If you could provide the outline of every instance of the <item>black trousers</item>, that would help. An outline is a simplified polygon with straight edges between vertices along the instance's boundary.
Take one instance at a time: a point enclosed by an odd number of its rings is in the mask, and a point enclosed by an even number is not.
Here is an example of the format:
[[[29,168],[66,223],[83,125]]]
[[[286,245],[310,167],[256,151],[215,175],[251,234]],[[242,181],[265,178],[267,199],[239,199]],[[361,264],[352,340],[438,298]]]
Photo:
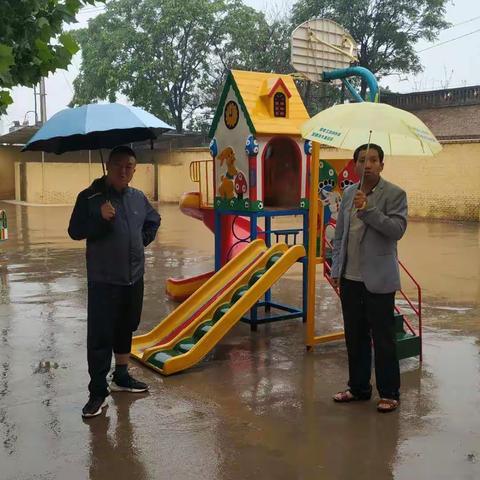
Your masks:
[[[138,328],[142,310],[144,285],[143,278],[130,286],[122,286],[96,282],[88,282],[87,347],[88,370],[90,377],[89,390],[92,395],[107,397],[108,391],[107,376],[111,366],[112,352],[119,354],[126,354],[130,353],[133,332]]]
[[[349,387],[354,396],[370,398],[372,387],[370,382],[371,376],[372,350],[372,337],[374,349],[376,383],[379,394],[381,398],[399,399],[400,379],[399,364],[396,349],[394,310],[395,292],[384,294],[376,294],[368,291],[363,283],[341,278],[340,295],[343,313],[349,370]]]

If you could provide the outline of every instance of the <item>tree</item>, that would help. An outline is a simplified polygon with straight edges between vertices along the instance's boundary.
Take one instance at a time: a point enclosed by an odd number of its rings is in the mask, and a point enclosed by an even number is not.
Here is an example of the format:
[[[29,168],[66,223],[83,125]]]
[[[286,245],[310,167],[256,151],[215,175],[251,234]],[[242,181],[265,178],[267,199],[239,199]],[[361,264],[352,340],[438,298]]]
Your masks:
[[[178,132],[182,132],[184,122],[196,102],[196,88],[202,81],[208,69],[208,53],[222,41],[221,23],[225,6],[224,0],[119,0],[109,2],[105,13],[90,21],[88,29],[79,32],[78,39],[82,47],[82,64],[81,73],[74,82],[75,94],[72,104],[81,104],[106,99],[114,102],[120,93],[136,104],[174,124]]]
[[[229,70],[236,69],[289,74],[294,71],[290,63],[290,19],[274,11],[271,16],[274,20],[268,21],[264,13],[246,6],[241,1],[229,6],[228,14],[223,23],[224,41],[217,47],[211,60],[209,72],[200,88],[199,105],[202,109],[201,114],[196,116],[192,125],[195,129],[204,132],[208,132],[210,125],[221,95]]]
[[[41,78],[58,69],[66,69],[70,63],[72,57],[78,50],[78,46],[70,34],[62,33],[63,24],[76,22],[75,17],[81,7],[87,4],[94,4],[96,0],[2,0],[2,19],[0,23],[0,115],[5,113],[7,106],[13,102],[8,90],[17,85],[32,86],[39,82]]]
[[[328,18],[335,21],[347,29],[353,37],[359,44],[359,65],[367,68],[379,78],[394,72],[417,72],[422,70],[419,58],[414,49],[415,43],[422,39],[433,41],[437,36],[439,31],[449,25],[444,18],[448,0],[299,0],[293,7],[292,16],[293,24],[297,25],[311,18],[319,17]],[[364,98],[366,91],[366,84],[362,81],[361,94]]]
[[[82,49],[82,66],[80,76],[74,81],[75,93],[72,106],[107,99],[113,102],[121,94],[137,105],[174,124],[178,132],[182,132],[185,124],[204,130],[215,107],[225,78],[225,72],[230,68],[264,69],[283,68],[288,64],[288,55],[283,51],[287,42],[282,29],[266,22],[264,14],[244,5],[241,0],[113,0],[107,4],[106,12],[90,21],[88,29],[79,32],[77,37]],[[284,29],[290,26],[285,22]]]

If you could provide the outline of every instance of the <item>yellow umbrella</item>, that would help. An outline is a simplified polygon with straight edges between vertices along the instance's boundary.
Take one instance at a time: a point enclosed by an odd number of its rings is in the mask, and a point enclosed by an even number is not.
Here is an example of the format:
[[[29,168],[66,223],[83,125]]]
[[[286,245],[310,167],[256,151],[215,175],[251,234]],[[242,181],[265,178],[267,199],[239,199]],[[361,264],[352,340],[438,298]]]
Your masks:
[[[374,143],[381,146],[386,155],[431,156],[441,151],[442,147],[435,137],[425,124],[413,114],[386,104],[367,102],[336,105],[319,113],[302,125],[301,131],[304,138],[337,148],[352,150],[363,144]]]

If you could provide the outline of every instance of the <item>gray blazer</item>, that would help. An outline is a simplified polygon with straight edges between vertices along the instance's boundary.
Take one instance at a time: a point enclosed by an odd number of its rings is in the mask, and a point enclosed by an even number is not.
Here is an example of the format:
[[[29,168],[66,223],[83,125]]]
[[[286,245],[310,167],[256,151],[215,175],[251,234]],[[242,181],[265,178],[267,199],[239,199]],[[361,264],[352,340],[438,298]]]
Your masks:
[[[357,213],[358,217],[365,223],[360,245],[360,267],[362,278],[368,291],[375,293],[390,293],[400,289],[400,278],[397,254],[397,241],[402,238],[407,226],[407,200],[406,193],[399,187],[381,178],[376,188],[380,190],[376,196],[376,204],[372,205],[369,200],[366,209]],[[332,272],[332,278],[340,278],[344,272],[347,258],[347,247],[350,222],[350,212],[353,204],[353,200],[358,187],[358,183],[346,189],[339,209],[333,245]]]

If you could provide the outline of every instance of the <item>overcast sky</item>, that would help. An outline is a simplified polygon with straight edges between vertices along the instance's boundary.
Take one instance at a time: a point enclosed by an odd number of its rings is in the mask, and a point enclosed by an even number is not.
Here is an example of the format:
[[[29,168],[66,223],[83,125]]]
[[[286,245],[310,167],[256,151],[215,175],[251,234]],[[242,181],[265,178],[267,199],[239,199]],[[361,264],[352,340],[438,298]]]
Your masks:
[[[432,44],[421,42],[416,46],[418,51],[431,47],[435,44],[448,41],[461,36],[465,37],[418,53],[425,70],[415,75],[393,75],[380,80],[381,85],[390,87],[393,91],[406,92],[480,84],[480,0],[453,0],[448,3],[447,20],[455,26],[440,33],[439,39]],[[80,57],[77,53],[68,71],[60,71],[49,77],[46,82],[47,102],[47,113],[48,117],[67,106],[73,95],[72,81],[78,75],[80,64]],[[26,113],[34,108],[33,89],[15,88],[13,92],[14,103],[8,110],[7,115],[0,118],[0,131],[5,132],[14,120],[22,122],[26,119],[33,123],[34,113]],[[246,4],[258,9],[272,11],[288,11],[296,0],[257,0],[245,0]],[[89,18],[103,11],[101,7],[87,7],[79,14],[77,27],[86,25]]]

